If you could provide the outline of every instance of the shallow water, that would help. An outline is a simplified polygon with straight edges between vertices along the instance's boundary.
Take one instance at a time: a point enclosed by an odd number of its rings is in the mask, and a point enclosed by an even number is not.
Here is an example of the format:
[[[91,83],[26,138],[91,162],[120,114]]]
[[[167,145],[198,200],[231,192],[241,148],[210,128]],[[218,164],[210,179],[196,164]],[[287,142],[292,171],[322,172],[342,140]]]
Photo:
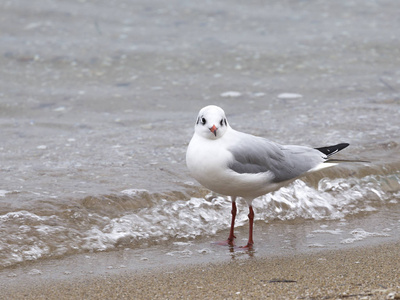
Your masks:
[[[54,3],[50,1],[7,1],[1,4],[0,83],[0,268],[9,267],[24,262],[102,251],[152,251],[161,257],[186,256],[210,247],[204,245],[226,235],[230,220],[230,199],[211,194],[193,181],[186,168],[184,157],[198,110],[208,104],[217,104],[224,108],[233,128],[283,143],[308,145],[315,147],[344,142],[352,144],[337,157],[370,160],[370,164],[347,164],[302,178],[274,193],[255,200],[256,226],[260,247],[270,253],[291,244],[305,244],[304,249],[338,247],[352,244],[399,239],[400,204],[400,43],[398,34],[399,22],[395,2],[342,1],[329,4],[321,2],[270,2],[267,6],[256,1],[245,4],[220,1],[203,3],[174,1],[170,3],[138,1],[132,2],[87,1]],[[247,234],[247,213],[244,203],[239,203],[238,229],[244,239]],[[267,236],[276,236],[271,244],[264,244]],[[307,232],[302,239],[296,239],[299,231]],[[211,250],[223,255],[227,250]],[[164,256],[163,247],[172,253]]]

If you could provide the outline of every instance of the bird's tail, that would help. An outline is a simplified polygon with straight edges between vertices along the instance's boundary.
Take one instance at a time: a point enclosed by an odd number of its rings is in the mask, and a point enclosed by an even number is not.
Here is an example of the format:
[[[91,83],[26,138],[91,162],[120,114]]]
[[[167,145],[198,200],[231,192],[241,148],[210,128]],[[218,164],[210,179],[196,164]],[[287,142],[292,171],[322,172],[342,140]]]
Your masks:
[[[334,154],[340,151],[349,146],[349,144],[347,143],[342,143],[335,145],[331,146],[316,148],[315,149],[321,152],[326,155],[327,155],[328,158]],[[366,163],[370,163],[370,161],[361,160],[357,160],[337,159],[328,159],[324,162],[327,163],[336,164],[346,162],[353,162]]]
[[[349,143],[342,143],[335,145],[331,146],[316,148],[315,149],[321,152],[329,157],[334,154],[340,151],[349,146]]]
[[[370,161],[362,160],[352,160],[348,159],[350,160],[344,159],[328,159],[324,162],[327,163],[332,163],[336,164],[345,162],[349,162],[366,163],[371,163]]]

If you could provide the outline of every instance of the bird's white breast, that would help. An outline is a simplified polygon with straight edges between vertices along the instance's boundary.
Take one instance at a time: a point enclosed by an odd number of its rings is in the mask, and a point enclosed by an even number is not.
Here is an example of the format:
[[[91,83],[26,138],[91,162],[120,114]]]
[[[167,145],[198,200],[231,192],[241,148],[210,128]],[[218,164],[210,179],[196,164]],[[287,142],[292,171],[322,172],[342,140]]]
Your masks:
[[[214,140],[205,139],[197,135],[194,135],[188,147],[186,158],[187,166],[193,177],[200,183],[206,187],[219,193],[216,189],[221,185],[221,181],[224,181],[223,177],[226,177],[224,170],[227,170],[227,166],[232,158],[232,154],[223,147],[222,148],[220,139]],[[219,181],[219,185],[215,183]]]
[[[195,134],[190,142],[187,150],[186,159],[187,166],[192,175],[200,184],[213,191],[224,195],[245,197],[246,198],[254,198],[267,193],[271,187],[270,182],[274,175],[268,173],[248,174],[239,174],[230,169],[229,165],[234,158],[229,149],[225,136],[219,139],[213,140],[207,139]],[[232,137],[227,140],[234,141]]]

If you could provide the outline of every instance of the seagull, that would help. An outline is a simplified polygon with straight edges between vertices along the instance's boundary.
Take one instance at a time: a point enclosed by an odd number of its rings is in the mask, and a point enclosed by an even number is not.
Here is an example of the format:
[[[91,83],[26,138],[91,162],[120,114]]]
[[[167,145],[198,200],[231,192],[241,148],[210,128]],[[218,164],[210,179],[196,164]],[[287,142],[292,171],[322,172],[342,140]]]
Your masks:
[[[210,105],[201,109],[196,120],[193,136],[188,146],[186,154],[186,164],[191,174],[200,184],[214,192],[223,195],[230,196],[232,204],[230,232],[227,241],[223,243],[234,247],[234,228],[237,209],[235,200],[239,197],[245,199],[249,208],[249,229],[248,244],[242,248],[253,248],[253,231],[254,211],[251,203],[255,198],[277,190],[302,175],[336,165],[342,160],[328,159],[332,155],[347,147],[349,143],[342,143],[332,146],[316,148],[294,145],[282,145],[263,138],[237,131],[230,127],[223,109],[214,105]]]

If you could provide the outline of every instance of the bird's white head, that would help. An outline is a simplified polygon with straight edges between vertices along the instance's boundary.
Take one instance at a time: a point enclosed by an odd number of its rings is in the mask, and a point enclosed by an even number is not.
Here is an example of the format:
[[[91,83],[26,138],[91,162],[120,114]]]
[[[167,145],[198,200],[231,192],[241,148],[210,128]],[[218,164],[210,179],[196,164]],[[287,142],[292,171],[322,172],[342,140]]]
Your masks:
[[[225,113],[222,108],[214,105],[210,105],[205,107],[200,110],[196,121],[195,128],[195,133],[205,138],[210,139],[217,139],[223,136],[228,129],[229,125],[226,118]]]

